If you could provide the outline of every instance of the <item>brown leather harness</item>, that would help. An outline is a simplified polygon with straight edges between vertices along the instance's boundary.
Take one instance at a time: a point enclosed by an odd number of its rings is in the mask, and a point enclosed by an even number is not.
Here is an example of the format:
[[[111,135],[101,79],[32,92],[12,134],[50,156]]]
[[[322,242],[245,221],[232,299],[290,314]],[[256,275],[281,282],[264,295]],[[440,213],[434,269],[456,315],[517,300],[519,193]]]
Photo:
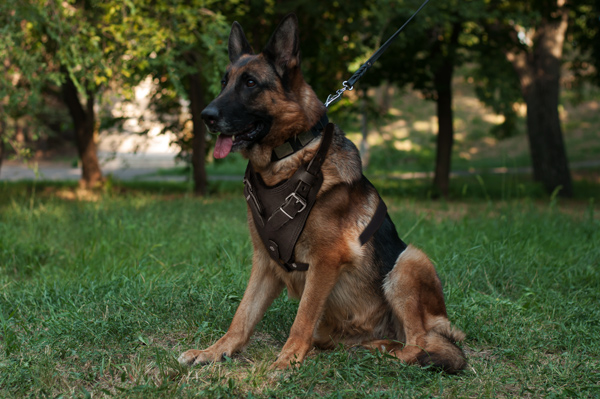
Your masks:
[[[323,180],[321,168],[333,139],[334,125],[330,123],[325,127],[321,144],[312,160],[307,164],[302,165],[291,178],[275,186],[270,187],[265,184],[260,175],[256,173],[249,161],[244,178],[244,194],[251,210],[256,228],[270,256],[287,272],[308,270],[308,264],[295,261],[294,250],[299,237],[304,228],[307,219],[314,204]],[[372,219],[361,234],[359,238],[362,246],[368,241],[382,224],[387,213],[386,206],[381,197],[378,206]]]

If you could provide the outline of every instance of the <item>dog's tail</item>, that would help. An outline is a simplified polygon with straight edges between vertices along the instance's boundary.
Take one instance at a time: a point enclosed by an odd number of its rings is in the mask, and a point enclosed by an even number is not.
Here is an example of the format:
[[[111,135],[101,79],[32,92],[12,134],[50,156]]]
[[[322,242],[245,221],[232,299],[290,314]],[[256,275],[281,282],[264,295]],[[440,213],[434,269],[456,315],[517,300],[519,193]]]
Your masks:
[[[461,331],[455,328],[448,326],[441,326],[431,330],[427,333],[426,340],[427,344],[425,349],[418,355],[417,360],[421,366],[431,366],[451,374],[457,373],[465,368],[467,364],[466,358],[464,352],[457,344],[465,339],[465,334]]]

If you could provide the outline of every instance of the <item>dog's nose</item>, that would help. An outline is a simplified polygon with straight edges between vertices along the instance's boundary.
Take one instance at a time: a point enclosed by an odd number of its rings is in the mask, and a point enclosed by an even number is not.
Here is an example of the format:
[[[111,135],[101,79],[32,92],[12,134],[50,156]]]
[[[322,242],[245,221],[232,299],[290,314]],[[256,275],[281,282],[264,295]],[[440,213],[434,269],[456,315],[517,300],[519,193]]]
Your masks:
[[[211,104],[210,104],[202,111],[201,116],[207,125],[212,126],[218,121],[220,112],[218,108]]]

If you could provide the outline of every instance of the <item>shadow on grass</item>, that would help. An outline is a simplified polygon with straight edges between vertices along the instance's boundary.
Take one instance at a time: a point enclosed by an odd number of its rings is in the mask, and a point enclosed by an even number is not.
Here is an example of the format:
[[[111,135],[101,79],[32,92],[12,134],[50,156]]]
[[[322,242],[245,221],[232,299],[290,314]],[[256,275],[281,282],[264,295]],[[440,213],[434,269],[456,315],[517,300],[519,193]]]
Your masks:
[[[491,174],[487,175],[474,175],[455,177],[451,179],[449,200],[510,200],[527,198],[534,199],[548,199],[553,196],[546,192],[540,183],[536,183],[528,176],[519,174],[511,175],[507,174],[503,175]],[[431,179],[412,179],[406,180],[380,177],[370,179],[383,196],[402,197],[411,197],[417,199],[434,199],[434,192]],[[586,180],[574,181],[574,199],[587,200],[591,198],[600,198],[600,184]]]
[[[190,182],[126,181],[109,180],[104,187],[93,192],[96,198],[104,196],[131,196],[142,195],[175,196],[179,197],[188,196],[194,196],[193,186]],[[74,193],[78,191],[78,182],[66,181],[31,181],[9,182],[0,182],[0,204],[19,198],[29,198],[33,196],[47,197],[68,192]],[[219,198],[242,193],[243,186],[241,181],[214,181],[208,183],[208,197]]]

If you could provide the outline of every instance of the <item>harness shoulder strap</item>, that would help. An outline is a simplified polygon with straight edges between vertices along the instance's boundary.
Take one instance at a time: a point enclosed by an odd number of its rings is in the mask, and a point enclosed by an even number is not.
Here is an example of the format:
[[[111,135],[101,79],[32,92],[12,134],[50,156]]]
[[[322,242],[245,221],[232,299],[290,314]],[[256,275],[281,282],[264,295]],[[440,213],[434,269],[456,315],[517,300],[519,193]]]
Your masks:
[[[387,207],[385,203],[381,197],[379,197],[379,202],[375,212],[370,222],[365,228],[359,237],[360,242],[361,246],[368,242],[369,240],[381,226],[384,221],[387,214]]]
[[[325,128],[322,141],[320,146],[315,155],[311,161],[306,169],[309,174],[313,175],[317,175],[320,171],[322,165],[325,159],[326,155],[333,140],[334,132],[334,126],[332,123],[328,123]]]

